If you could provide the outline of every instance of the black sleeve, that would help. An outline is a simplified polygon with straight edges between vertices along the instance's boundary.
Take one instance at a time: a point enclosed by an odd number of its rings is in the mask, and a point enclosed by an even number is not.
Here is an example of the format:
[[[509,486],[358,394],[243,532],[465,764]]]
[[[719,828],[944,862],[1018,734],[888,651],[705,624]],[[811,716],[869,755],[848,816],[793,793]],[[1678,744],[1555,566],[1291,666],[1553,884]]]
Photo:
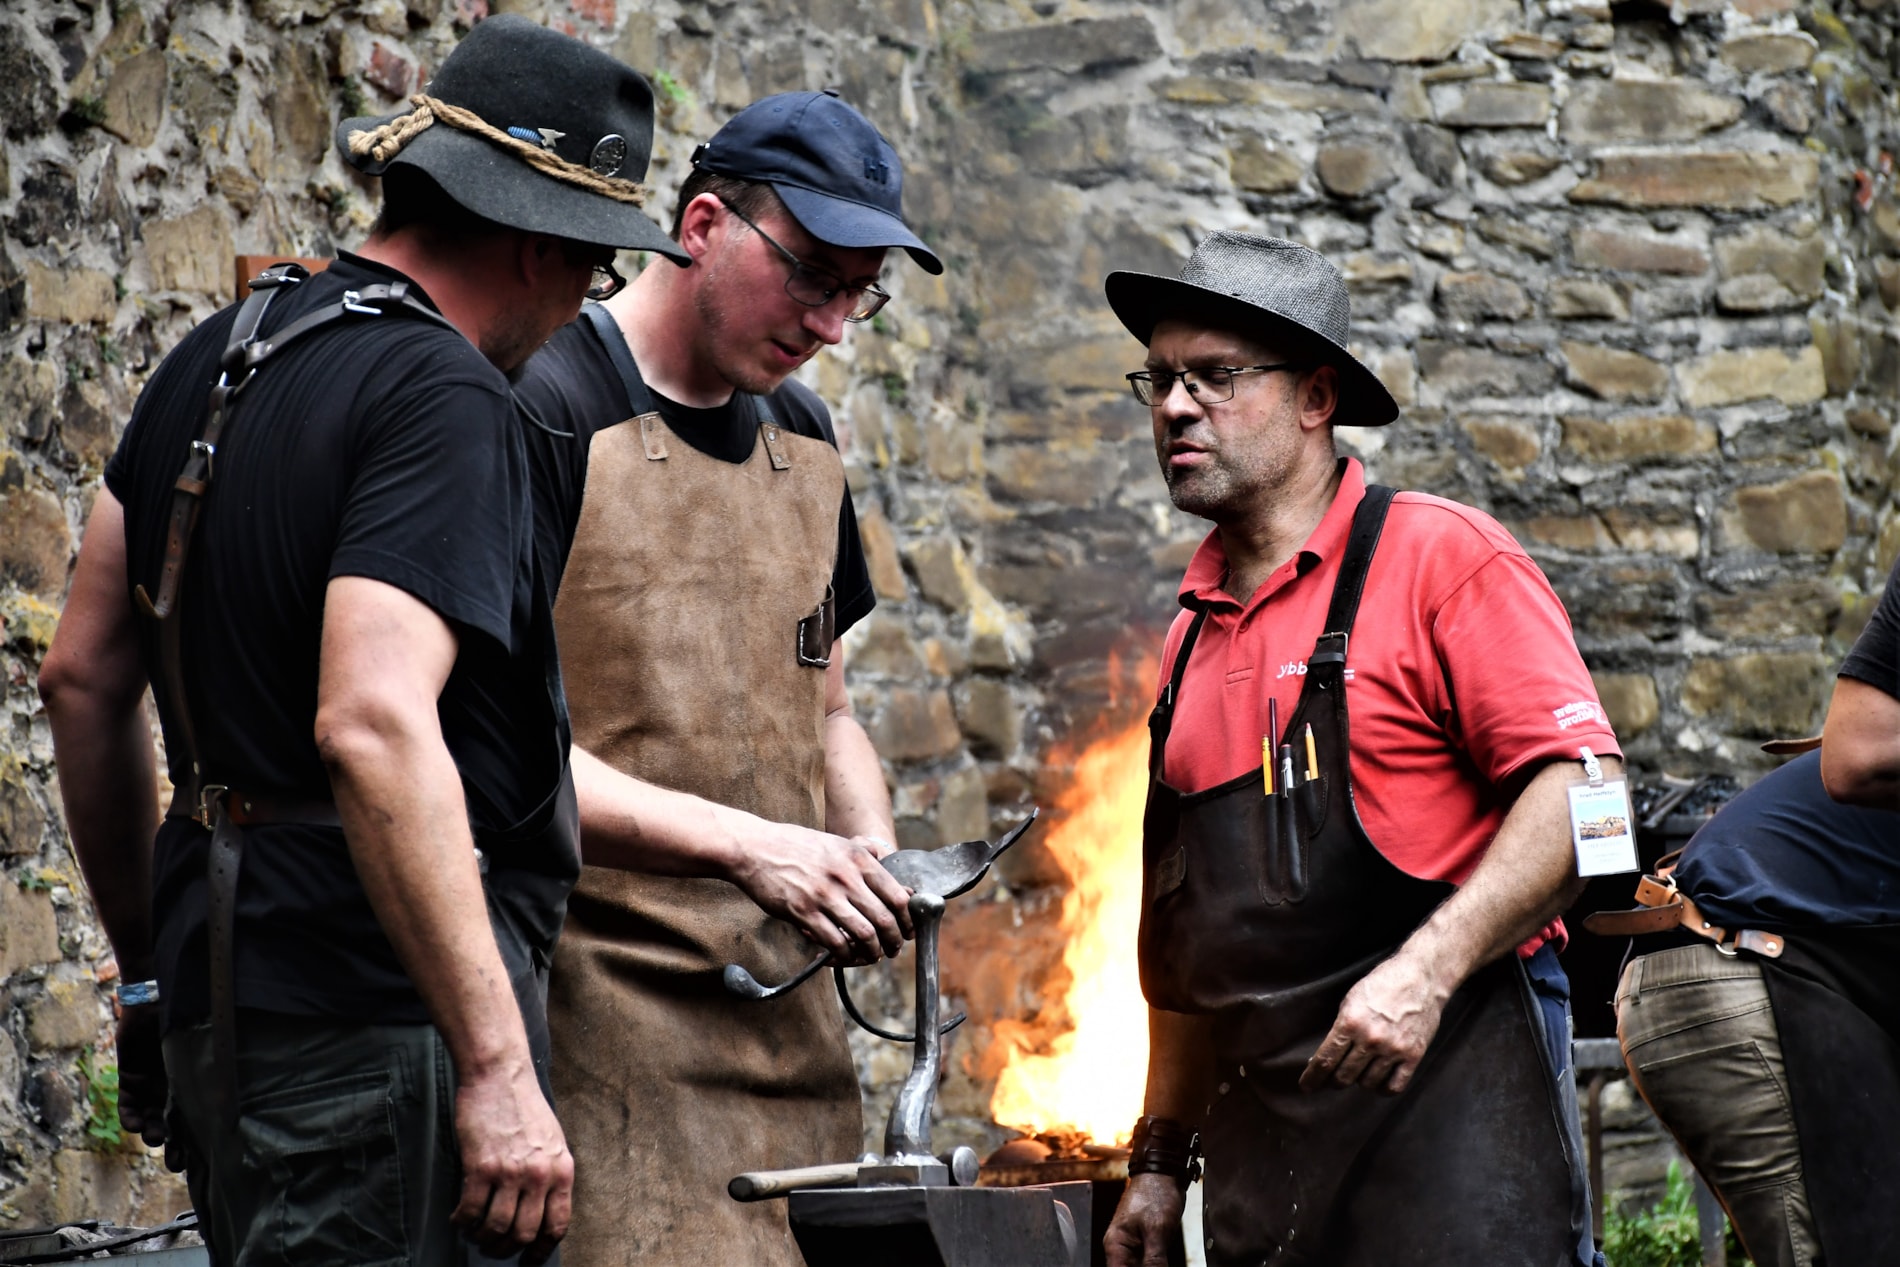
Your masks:
[[[1896,560],[1881,599],[1872,617],[1843,662],[1838,675],[1863,681],[1900,700],[1900,560]]]
[[[581,319],[563,328],[529,360],[515,381],[514,394],[528,456],[533,503],[535,546],[540,568],[552,593],[557,593],[584,502],[590,442],[595,432],[627,420],[625,391],[588,321]]]
[[[405,590],[453,623],[482,631],[513,652],[520,652],[516,635],[527,628],[532,524],[527,472],[512,401],[498,382],[456,372],[440,358],[417,357],[421,365],[437,364],[446,372],[412,374],[394,391],[366,392],[363,416],[358,420],[348,492],[341,511],[329,575],[367,576]]]
[[[847,485],[843,495],[839,519],[839,541],[832,582],[835,605],[836,632],[839,636],[874,610],[876,600],[861,539],[851,493]],[[787,380],[772,396],[773,407],[781,418],[790,422],[795,433],[824,440],[835,448],[839,447],[827,408],[818,396],[797,380]]]

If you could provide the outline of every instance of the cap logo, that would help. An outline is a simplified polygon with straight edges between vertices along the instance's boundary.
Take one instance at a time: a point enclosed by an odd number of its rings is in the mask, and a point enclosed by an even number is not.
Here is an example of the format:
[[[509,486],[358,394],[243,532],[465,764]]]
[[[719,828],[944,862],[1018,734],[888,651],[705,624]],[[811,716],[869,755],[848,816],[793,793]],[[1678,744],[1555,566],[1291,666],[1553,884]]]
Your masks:
[[[863,170],[865,179],[880,186],[887,185],[889,180],[889,166],[875,155],[865,155],[863,159]]]
[[[593,147],[588,164],[590,169],[601,175],[616,175],[627,158],[628,148],[625,138],[617,134],[609,134],[600,138]]]

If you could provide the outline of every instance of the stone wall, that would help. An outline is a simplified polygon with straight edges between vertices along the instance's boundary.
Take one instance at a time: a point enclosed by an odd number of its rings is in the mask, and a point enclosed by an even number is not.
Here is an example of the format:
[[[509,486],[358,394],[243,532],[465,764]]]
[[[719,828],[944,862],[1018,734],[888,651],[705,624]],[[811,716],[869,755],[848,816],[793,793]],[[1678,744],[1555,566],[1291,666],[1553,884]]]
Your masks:
[[[1761,770],[1757,741],[1817,725],[1837,658],[1862,623],[1900,546],[1895,414],[1900,392],[1900,197],[1893,172],[1900,14],[1893,0],[1689,0],[1609,6],[1596,0],[945,0],[107,0],[25,0],[0,16],[0,598],[9,742],[0,756],[0,977],[0,1226],[88,1212],[157,1221],[185,1199],[149,1160],[88,1146],[82,1052],[107,1038],[109,961],[64,842],[35,678],[99,473],[144,376],[190,325],[232,297],[235,253],[326,254],[361,238],[376,198],[327,148],[338,113],[392,108],[491,6],[548,20],[656,74],[664,109],[652,182],[668,206],[691,146],[746,100],[779,89],[837,85],[890,134],[909,166],[908,209],[951,266],[940,280],[893,262],[895,304],[809,375],[836,410],[882,607],[849,641],[856,701],[887,763],[907,845],[983,835],[1062,786],[1043,755],[1140,701],[1151,648],[1202,525],[1172,512],[1153,466],[1144,413],[1119,386],[1140,355],[1099,298],[1109,268],[1171,272],[1202,233],[1226,226],[1285,234],[1329,252],[1352,280],[1358,342],[1407,410],[1394,428],[1346,435],[1379,478],[1472,501],[1509,523],[1557,583],[1630,756],[1643,771]],[[1060,870],[1032,842],[954,922],[952,976],[976,1013],[945,1091],[944,1140],[985,1137],[989,1022],[1037,1017],[1056,958]],[[866,1086],[886,1094],[903,1053],[867,1043]],[[895,1011],[902,969],[867,991]]]

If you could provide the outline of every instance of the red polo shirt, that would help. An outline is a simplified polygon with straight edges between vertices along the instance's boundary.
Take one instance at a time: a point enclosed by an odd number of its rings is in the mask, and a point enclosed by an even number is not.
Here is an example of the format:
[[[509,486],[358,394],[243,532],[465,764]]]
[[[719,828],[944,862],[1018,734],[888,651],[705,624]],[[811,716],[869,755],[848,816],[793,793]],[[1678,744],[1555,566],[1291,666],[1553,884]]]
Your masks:
[[[1414,877],[1462,883],[1476,866],[1505,817],[1511,795],[1542,762],[1578,759],[1584,745],[1600,756],[1621,754],[1574,641],[1567,613],[1540,570],[1496,520],[1475,509],[1422,493],[1400,492],[1391,505],[1351,635],[1346,672],[1355,801],[1368,835],[1388,861]],[[1216,786],[1259,767],[1269,697],[1277,699],[1283,726],[1295,710],[1310,654],[1323,626],[1353,517],[1366,489],[1362,465],[1348,459],[1336,499],[1305,545],[1244,603],[1221,590],[1228,566],[1217,533],[1208,535],[1191,562],[1180,590],[1182,602],[1207,606],[1210,615],[1191,654],[1166,754],[1165,777],[1174,788],[1188,793]],[[1183,611],[1168,635],[1159,679],[1164,684],[1193,613]],[[1558,920],[1520,949],[1525,954],[1565,934]]]

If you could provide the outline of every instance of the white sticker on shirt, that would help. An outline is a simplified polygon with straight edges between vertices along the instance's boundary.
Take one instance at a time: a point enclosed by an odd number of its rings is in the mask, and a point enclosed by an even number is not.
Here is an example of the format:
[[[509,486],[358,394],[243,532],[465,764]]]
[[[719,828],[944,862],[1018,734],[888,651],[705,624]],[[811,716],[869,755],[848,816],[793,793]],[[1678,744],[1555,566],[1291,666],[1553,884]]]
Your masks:
[[[1637,871],[1639,867],[1626,779],[1604,779],[1600,784],[1580,783],[1568,788],[1571,826],[1580,878]]]

